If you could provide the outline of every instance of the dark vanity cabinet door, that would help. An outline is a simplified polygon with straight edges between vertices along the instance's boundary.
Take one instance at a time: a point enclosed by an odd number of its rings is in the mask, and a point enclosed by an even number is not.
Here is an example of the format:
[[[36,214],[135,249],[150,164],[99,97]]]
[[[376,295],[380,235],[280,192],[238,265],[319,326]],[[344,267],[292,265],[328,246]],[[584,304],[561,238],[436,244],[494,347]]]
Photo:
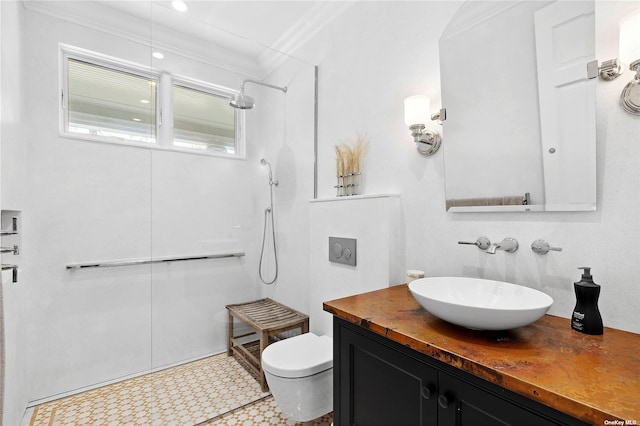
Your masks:
[[[365,328],[334,317],[334,422],[335,426],[508,426],[586,425],[583,422],[436,360],[369,331]]]
[[[484,426],[504,425],[517,426],[551,426],[561,424],[546,419],[529,410],[494,395],[465,381],[444,373],[439,373],[438,382],[439,400],[439,410],[438,415],[439,425]]]
[[[339,379],[334,374],[334,386],[338,386],[339,390],[334,396],[339,394],[341,410],[334,410],[334,421],[336,425],[363,425],[378,426],[402,425],[437,426],[437,370],[417,360],[350,330],[343,328],[340,332],[340,356]]]

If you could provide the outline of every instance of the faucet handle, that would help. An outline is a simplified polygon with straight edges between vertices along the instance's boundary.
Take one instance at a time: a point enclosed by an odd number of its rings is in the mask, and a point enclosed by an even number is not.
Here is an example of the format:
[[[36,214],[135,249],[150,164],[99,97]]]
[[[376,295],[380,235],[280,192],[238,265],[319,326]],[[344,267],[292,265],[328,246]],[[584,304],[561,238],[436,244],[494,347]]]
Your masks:
[[[458,244],[465,245],[474,245],[480,249],[485,250],[489,247],[491,243],[489,239],[487,237],[481,236],[474,242],[472,242],[458,241]]]
[[[545,255],[550,251],[562,251],[562,248],[558,247],[550,247],[549,243],[544,240],[540,239],[534,241],[531,245],[531,247],[532,251],[536,253],[541,255]]]

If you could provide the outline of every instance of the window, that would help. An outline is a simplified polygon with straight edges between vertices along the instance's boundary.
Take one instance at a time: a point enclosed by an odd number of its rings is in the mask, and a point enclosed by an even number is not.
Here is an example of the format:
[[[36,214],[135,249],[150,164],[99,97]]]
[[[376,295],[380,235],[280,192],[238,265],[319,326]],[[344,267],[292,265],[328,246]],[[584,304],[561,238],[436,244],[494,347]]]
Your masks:
[[[63,133],[91,139],[139,143],[156,143],[156,106],[158,79],[156,75],[140,67],[127,64],[123,61],[119,63],[110,58],[96,55],[92,56],[83,51],[62,48],[63,61],[62,106]]]
[[[68,132],[115,137],[120,139],[147,142],[155,142],[155,114],[156,82],[147,78],[124,72],[114,70],[69,58],[68,67]]]
[[[61,44],[61,133],[65,136],[89,140],[150,147],[160,149],[244,158],[243,113],[231,107],[228,102],[235,91],[214,85],[149,69],[135,64]]]
[[[186,148],[233,154],[237,153],[236,136],[235,109],[229,105],[229,97],[192,88],[182,84],[172,84],[173,102],[173,145],[180,148]]]

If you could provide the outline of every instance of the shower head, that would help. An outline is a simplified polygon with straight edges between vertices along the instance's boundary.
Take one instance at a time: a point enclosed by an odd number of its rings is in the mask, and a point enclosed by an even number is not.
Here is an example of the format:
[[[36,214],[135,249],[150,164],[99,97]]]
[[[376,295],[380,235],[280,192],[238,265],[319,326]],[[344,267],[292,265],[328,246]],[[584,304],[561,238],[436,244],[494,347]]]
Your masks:
[[[287,92],[287,87],[281,87],[268,84],[253,80],[244,80],[241,85],[240,92],[234,95],[230,100],[230,104],[233,108],[245,110],[255,108],[255,99],[249,96],[244,93],[244,87],[245,83],[252,83],[260,85],[279,90],[285,93]]]
[[[243,89],[240,93],[236,94],[232,97],[230,101],[230,105],[234,108],[245,110],[254,108],[255,104],[255,100],[251,97],[245,94]]]
[[[270,165],[270,164],[266,159],[262,158],[261,161],[261,165]]]

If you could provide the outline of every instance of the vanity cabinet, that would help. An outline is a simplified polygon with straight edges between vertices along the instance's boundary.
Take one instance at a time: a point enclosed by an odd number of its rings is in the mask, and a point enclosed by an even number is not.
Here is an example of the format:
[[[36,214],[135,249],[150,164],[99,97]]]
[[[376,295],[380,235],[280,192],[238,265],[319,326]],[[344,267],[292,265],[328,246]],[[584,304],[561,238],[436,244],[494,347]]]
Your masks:
[[[336,426],[373,426],[408,426],[412,425],[431,426],[470,425],[474,426],[493,425],[541,426],[552,425],[585,425],[586,423],[437,360],[342,319],[334,316],[334,421]]]

